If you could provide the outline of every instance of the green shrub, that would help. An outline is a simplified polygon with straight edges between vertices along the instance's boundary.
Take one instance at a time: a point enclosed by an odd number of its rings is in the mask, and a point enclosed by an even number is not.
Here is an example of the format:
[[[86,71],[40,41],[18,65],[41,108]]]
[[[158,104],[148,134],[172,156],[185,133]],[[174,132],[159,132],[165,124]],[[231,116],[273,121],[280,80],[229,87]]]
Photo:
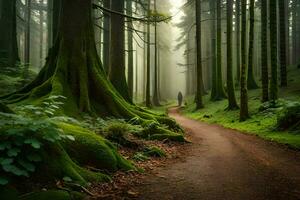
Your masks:
[[[290,102],[289,104],[285,105],[284,109],[278,114],[277,121],[277,125],[279,130],[284,130],[299,131],[300,129],[300,103],[298,102]]]
[[[59,108],[58,104],[60,104],[54,100],[62,97],[50,97],[44,102],[47,107],[48,108],[36,107],[29,105],[18,108],[19,112],[18,114],[4,113],[0,112],[0,185],[6,185],[12,177],[29,177],[36,169],[38,163],[42,161],[42,156],[45,146],[53,144],[65,139],[70,140],[74,140],[74,136],[63,134],[62,130],[60,129],[54,124],[49,116],[54,115],[54,112]]]

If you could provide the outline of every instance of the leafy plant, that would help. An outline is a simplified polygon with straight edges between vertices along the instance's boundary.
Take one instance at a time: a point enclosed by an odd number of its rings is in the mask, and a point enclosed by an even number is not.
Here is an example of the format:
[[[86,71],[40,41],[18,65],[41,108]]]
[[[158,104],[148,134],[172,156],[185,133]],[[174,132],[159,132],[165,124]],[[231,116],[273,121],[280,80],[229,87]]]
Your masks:
[[[39,107],[31,105],[28,105],[18,108],[19,114],[14,114],[0,113],[0,185],[6,185],[12,177],[29,177],[31,173],[35,172],[38,163],[42,161],[42,156],[46,146],[53,144],[65,139],[74,141],[75,139],[73,136],[64,134],[62,130],[57,127],[50,116],[52,117],[62,103],[56,100],[63,98],[60,96],[54,96],[46,99],[44,103],[45,107]]]

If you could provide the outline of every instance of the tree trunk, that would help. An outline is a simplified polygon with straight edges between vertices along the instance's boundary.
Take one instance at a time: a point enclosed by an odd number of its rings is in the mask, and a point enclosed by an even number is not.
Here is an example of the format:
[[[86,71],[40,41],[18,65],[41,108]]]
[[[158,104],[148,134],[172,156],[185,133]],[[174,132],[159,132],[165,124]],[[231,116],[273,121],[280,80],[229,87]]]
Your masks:
[[[151,47],[150,49],[150,21],[148,21],[147,24],[147,61],[146,78],[146,105],[148,108],[152,106],[151,99],[151,94],[150,88],[151,82],[150,77],[151,79],[150,73],[151,75],[151,60],[150,55],[151,57],[150,51]],[[152,1],[148,0],[148,11],[147,15],[150,16],[151,14],[151,10],[150,4],[151,6],[151,2]]]
[[[215,12],[216,6],[215,1],[210,1],[211,19],[214,19],[212,20],[211,29],[211,36],[212,40],[211,44],[212,48],[211,47],[212,67],[212,83],[211,96],[211,100],[215,100],[216,99],[217,91],[217,87],[216,82],[217,84],[217,69],[216,71],[217,66],[216,57],[216,32],[215,19],[216,17]]]
[[[246,48],[247,40],[246,42],[247,34],[247,8],[247,0],[241,0],[241,7],[242,21],[241,40],[241,61],[242,59],[241,68],[241,78],[240,82],[241,86],[240,91],[241,96],[240,101],[240,121],[244,121],[248,119],[249,118],[248,103],[248,99],[247,80],[247,73],[246,54]]]
[[[19,61],[18,50],[17,42],[16,23],[16,1],[14,0],[1,0],[0,21],[0,33],[0,70],[4,67],[15,67],[17,62]]]
[[[202,97],[202,93],[203,93],[202,89],[203,85],[202,74],[202,43],[201,38],[202,40],[201,31],[202,31],[201,24],[201,2],[200,0],[196,0],[196,43],[196,54],[197,52],[196,58],[197,56],[196,60],[197,68],[196,66],[197,76],[197,84],[196,99],[195,97],[196,103],[196,109],[200,109],[204,107]]]
[[[54,44],[58,36],[58,34],[59,30],[58,30],[60,25],[58,24],[60,23],[59,20],[61,13],[61,4],[62,4],[61,0],[53,0],[53,6],[52,23],[52,32],[53,44]]]
[[[24,76],[27,77],[28,75],[29,66],[30,60],[30,56],[31,34],[31,26],[30,28],[31,22],[31,0],[27,0],[26,3],[26,25],[25,42],[25,62],[27,66],[26,65]]]
[[[270,13],[270,31],[271,59],[271,72],[270,91],[270,98],[273,102],[274,101],[278,99],[278,77],[277,72],[278,64],[277,50],[278,52],[277,43],[277,1],[273,0],[275,1],[270,1],[270,7],[269,5]]]
[[[236,85],[239,85],[240,83],[240,76],[241,58],[241,40],[240,33],[241,35],[240,28],[240,0],[236,0],[236,4],[235,5],[236,9],[236,13],[235,18],[236,16],[236,69],[237,67],[236,76]]]
[[[129,102],[132,102],[132,99],[130,97],[128,87],[126,80],[125,71],[125,21],[123,16],[117,14],[111,13],[111,26],[110,57],[110,62],[109,77],[111,82],[117,90],[123,97],[123,98]],[[118,12],[123,13],[124,11],[124,0],[112,0],[111,5],[111,9]]]
[[[250,22],[249,39],[249,43],[248,60],[248,74],[247,85],[248,89],[257,89],[258,87],[254,77],[253,66],[253,53],[254,41],[254,31],[255,19],[254,6],[255,0],[250,0],[250,4],[249,8],[250,12]]]
[[[233,75],[233,70],[232,72],[233,67],[232,48],[232,36],[233,10],[233,4],[232,0],[227,0],[227,81],[228,101],[228,110],[233,110],[238,109],[237,101],[236,101],[234,84]]]
[[[268,30],[267,32],[268,26],[268,14],[267,1],[262,1],[261,8],[261,66],[262,92],[262,102],[266,102],[269,101],[269,74],[268,69],[269,59],[268,36]]]
[[[279,0],[279,4],[280,22],[280,71],[281,83],[281,87],[287,87],[287,51],[286,53],[287,48],[286,41],[287,41],[286,34],[286,5],[285,1],[287,0]]]
[[[157,26],[157,22],[154,22],[154,26],[155,30],[154,32],[155,42],[154,41],[155,45],[154,50],[155,50],[154,67],[154,83],[153,100],[153,104],[156,106],[160,106],[159,98],[158,83],[159,79],[158,81],[158,41]],[[157,13],[157,2],[158,1],[154,0],[154,12]]]
[[[103,28],[104,29],[103,34],[103,65],[106,72],[108,72],[110,67],[109,68],[110,64],[109,60],[110,58],[110,44],[109,46],[110,40],[110,13],[106,12],[104,12],[103,15],[104,15]],[[104,0],[103,2],[103,6],[108,9],[112,8],[111,7],[111,0]]]
[[[128,29],[127,34],[128,52],[128,78],[127,78],[129,94],[131,99],[133,99],[133,89],[134,91],[133,84],[133,79],[134,81],[133,72],[133,64],[134,66],[133,59],[133,52],[134,54],[133,47],[133,25],[132,20],[128,19],[130,20],[127,22]],[[127,15],[132,16],[132,0],[127,0],[126,3],[126,7]]]
[[[222,32],[221,28],[222,26],[222,22],[221,17],[222,19],[221,12],[221,0],[217,0],[217,6],[216,4],[217,10],[217,51],[216,57],[217,61],[217,65],[216,76],[217,74],[216,83],[216,95],[214,100],[220,100],[226,98],[226,96],[223,85],[222,68]]]

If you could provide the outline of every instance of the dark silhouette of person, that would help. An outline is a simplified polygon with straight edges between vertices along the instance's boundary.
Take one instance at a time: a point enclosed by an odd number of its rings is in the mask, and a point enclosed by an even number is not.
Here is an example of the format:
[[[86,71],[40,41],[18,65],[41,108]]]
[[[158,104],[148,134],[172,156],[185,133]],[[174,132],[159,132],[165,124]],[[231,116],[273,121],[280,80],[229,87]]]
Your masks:
[[[178,106],[181,106],[183,101],[183,96],[181,92],[179,92],[178,95],[177,99],[178,97]]]

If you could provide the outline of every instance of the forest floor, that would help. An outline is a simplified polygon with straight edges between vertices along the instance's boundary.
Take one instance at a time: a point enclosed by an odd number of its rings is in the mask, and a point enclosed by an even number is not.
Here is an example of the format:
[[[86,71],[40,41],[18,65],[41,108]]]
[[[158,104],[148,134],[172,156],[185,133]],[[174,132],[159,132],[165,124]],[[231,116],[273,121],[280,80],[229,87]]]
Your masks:
[[[157,168],[148,175],[142,178],[136,186],[131,189],[137,193],[137,199],[151,199],[155,200],[160,199],[209,199],[220,200],[228,199],[232,200],[263,199],[300,199],[300,152],[290,149],[285,146],[263,140],[253,135],[243,134],[239,132],[216,125],[212,125],[190,119],[181,115],[177,108],[171,108],[170,114],[187,132],[187,137],[192,143],[186,146],[187,154],[179,160],[178,159],[172,164],[161,168]]]
[[[259,137],[282,144],[284,144],[292,148],[300,149],[300,136],[299,131],[281,130],[278,129],[278,117],[285,111],[287,107],[296,103],[299,104],[300,100],[300,69],[293,69],[289,69],[288,87],[283,88],[279,88],[279,99],[277,107],[271,107],[267,109],[261,109],[267,107],[269,103],[261,104],[261,88],[254,90],[249,90],[249,105],[250,119],[243,122],[239,122],[239,110],[230,111],[226,110],[229,101],[225,99],[218,101],[210,101],[210,95],[203,96],[204,108],[200,110],[195,110],[194,97],[188,97],[186,100],[187,104],[185,108],[182,109],[182,113],[186,116],[190,118],[211,124],[218,124],[224,127],[237,130],[246,133],[259,136]],[[239,90],[236,90],[237,101],[239,102]]]

